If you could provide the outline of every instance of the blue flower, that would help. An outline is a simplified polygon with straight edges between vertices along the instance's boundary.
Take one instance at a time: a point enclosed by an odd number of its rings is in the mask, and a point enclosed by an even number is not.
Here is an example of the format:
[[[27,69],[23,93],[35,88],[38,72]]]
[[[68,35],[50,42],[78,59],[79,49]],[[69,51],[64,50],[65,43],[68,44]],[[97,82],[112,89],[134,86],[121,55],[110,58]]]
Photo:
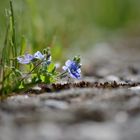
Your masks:
[[[41,60],[43,60],[44,59],[45,61],[45,56],[46,55],[44,55],[39,51],[38,51],[34,54],[34,58]]]
[[[22,64],[28,64],[34,60],[37,59],[35,60],[39,60],[44,61],[41,63],[45,66],[50,64],[51,62],[51,56],[46,57],[46,55],[41,53],[42,52],[38,51],[33,55],[29,54],[26,54],[22,56],[17,57],[18,62]]]
[[[33,55],[29,54],[25,54],[25,55],[17,57],[18,62],[22,64],[28,64],[34,59]]]
[[[66,71],[68,71],[69,74],[72,78],[79,79],[81,78],[81,68],[80,70],[81,64],[77,63],[76,61],[68,60],[67,60],[65,64],[65,66],[63,66],[63,70]]]

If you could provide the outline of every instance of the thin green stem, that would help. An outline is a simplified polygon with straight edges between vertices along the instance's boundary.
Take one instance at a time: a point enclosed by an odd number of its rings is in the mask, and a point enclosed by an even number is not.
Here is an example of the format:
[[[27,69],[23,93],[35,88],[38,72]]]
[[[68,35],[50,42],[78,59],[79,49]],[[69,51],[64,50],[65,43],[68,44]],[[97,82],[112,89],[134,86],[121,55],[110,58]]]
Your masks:
[[[41,63],[45,60],[43,60],[39,62],[27,75],[26,73],[26,76],[21,79],[20,82],[21,82],[25,79],[26,79],[28,75],[30,75]]]
[[[66,75],[68,71],[64,71],[64,72],[58,75],[57,78],[61,78],[65,76]]]
[[[11,13],[10,18],[11,16],[12,26],[11,24],[12,28],[12,49],[13,57],[17,57],[17,53],[16,42],[16,37],[15,28],[15,24],[14,13],[12,1],[10,1],[10,9]],[[14,61],[14,64],[17,69],[17,61]]]

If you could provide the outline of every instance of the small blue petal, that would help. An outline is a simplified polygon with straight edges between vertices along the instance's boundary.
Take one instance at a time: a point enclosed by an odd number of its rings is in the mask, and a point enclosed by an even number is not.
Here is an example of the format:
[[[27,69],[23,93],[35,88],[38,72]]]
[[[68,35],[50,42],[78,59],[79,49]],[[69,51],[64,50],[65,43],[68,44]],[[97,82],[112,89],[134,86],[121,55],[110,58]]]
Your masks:
[[[77,72],[80,73],[81,73],[81,69],[78,69]]]
[[[18,57],[17,58],[18,62],[22,64],[27,64],[31,62],[34,58],[33,56],[29,54],[25,54],[25,55]]]
[[[71,60],[67,60],[65,64],[65,65],[69,67],[70,65],[71,67],[72,61]]]
[[[69,67],[64,66],[62,67],[65,72],[68,68]]]
[[[29,54],[25,54],[24,57],[25,59],[32,60],[34,57],[33,56]]]
[[[70,76],[75,79],[77,78],[71,73],[70,72]]]
[[[39,51],[38,51],[34,54],[34,58],[41,60],[45,58],[45,56]]]

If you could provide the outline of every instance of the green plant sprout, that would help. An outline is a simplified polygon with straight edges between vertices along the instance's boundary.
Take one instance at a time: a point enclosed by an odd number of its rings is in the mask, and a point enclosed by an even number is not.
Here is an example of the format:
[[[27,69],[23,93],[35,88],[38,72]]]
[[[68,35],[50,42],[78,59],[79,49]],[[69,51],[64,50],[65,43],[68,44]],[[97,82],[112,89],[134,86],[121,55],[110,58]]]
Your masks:
[[[21,80],[21,82],[28,79],[28,77],[30,77],[31,83],[36,83],[40,82],[47,83],[51,83],[55,82],[58,78],[66,77],[67,75],[71,75],[69,76],[76,79],[80,79],[81,75],[81,70],[80,57],[78,56],[73,58],[75,59],[71,60],[67,60],[64,67],[63,65],[63,69],[65,71],[60,74],[59,72],[56,72],[56,68],[55,64],[51,61],[51,56],[50,49],[48,48],[43,50],[43,53],[42,53],[39,51],[37,51],[34,55],[28,54],[26,54],[22,56],[17,57],[17,61],[21,64],[25,65],[29,64],[30,68],[30,70]],[[20,73],[22,73],[21,71]]]
[[[3,81],[3,86],[1,90],[4,93],[15,91],[28,87],[30,85],[41,83],[49,84],[54,83],[60,79],[61,79],[68,76],[75,79],[80,79],[81,77],[81,68],[80,57],[78,56],[74,57],[74,59],[72,60],[68,60],[65,62],[65,66],[63,66],[63,71],[62,73],[58,72],[57,71],[55,63],[52,60],[50,50],[48,47],[46,50],[45,48],[42,52],[38,51],[32,55],[27,53],[26,54],[13,59],[15,61],[16,59],[18,66],[18,68],[14,67],[15,66],[10,67],[6,66],[4,67],[5,69],[4,70],[8,71],[6,77],[5,75]],[[26,73],[23,68],[25,65],[25,67]],[[24,65],[23,66],[23,67],[20,66]]]
[[[1,60],[0,67],[0,86],[1,84],[0,91],[0,95],[5,95],[8,93],[15,92],[21,89],[23,89],[29,87],[29,85],[35,85],[33,84],[43,83],[47,84],[54,83],[60,79],[64,78],[64,77],[68,76],[72,78],[79,79],[81,78],[81,70],[80,57],[78,56],[74,57],[73,60],[67,60],[65,64],[65,66],[63,66],[63,71],[62,73],[58,72],[56,68],[56,64],[52,61],[52,57],[51,55],[50,48],[47,48],[41,51],[38,51],[33,54],[26,53],[24,54],[20,54],[24,52],[25,48],[25,41],[22,41],[21,47],[19,48],[17,47],[16,40],[16,35],[15,22],[12,1],[10,1],[10,10],[11,11],[7,10],[8,20],[7,28],[5,36],[4,47],[3,47]]]

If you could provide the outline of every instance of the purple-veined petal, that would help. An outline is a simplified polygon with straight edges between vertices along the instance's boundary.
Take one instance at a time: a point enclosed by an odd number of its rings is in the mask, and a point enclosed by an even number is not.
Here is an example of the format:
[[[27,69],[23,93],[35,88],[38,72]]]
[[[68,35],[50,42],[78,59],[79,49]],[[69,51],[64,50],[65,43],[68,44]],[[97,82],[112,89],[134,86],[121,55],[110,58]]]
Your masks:
[[[72,78],[76,79],[80,79],[81,78],[80,74],[75,72],[76,73],[70,73],[72,72],[69,73]]]
[[[81,73],[81,69],[78,69],[77,72],[80,73]]]
[[[44,59],[45,56],[39,51],[38,51],[34,54],[34,58],[41,60]]]
[[[27,64],[31,62],[34,58],[33,56],[29,54],[25,54],[25,55],[18,57],[17,58],[18,62],[22,64]]]
[[[33,60],[34,59],[33,55],[29,54],[25,54],[24,57],[24,59]]]
[[[68,70],[68,67],[67,66],[63,66],[62,68],[64,71]]]
[[[70,67],[73,62],[71,60],[67,60],[65,64],[67,67]]]
[[[22,57],[17,57],[17,59],[20,63],[23,59]]]
[[[69,73],[71,75],[69,76],[75,79],[77,78],[71,73]]]

